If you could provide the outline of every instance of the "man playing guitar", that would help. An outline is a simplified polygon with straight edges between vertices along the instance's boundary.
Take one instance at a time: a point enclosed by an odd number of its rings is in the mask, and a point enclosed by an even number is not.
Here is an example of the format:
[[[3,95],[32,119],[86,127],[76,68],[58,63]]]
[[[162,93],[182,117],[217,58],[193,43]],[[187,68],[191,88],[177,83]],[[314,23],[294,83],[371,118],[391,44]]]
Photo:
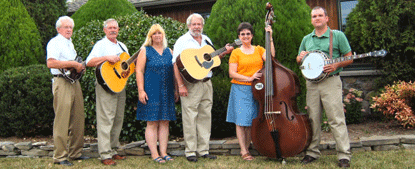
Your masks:
[[[195,162],[197,161],[196,153],[205,158],[212,159],[216,159],[216,156],[210,155],[209,152],[209,144],[211,129],[211,110],[213,102],[213,91],[212,84],[210,80],[212,73],[208,74],[205,80],[192,83],[185,81],[181,76],[176,63],[176,59],[183,50],[191,48],[199,49],[206,45],[211,44],[211,40],[206,36],[202,34],[204,23],[204,19],[200,14],[194,13],[187,18],[187,25],[189,29],[189,32],[179,38],[174,45],[173,56],[172,62],[174,63],[174,71],[175,77],[179,90],[179,94],[181,98],[183,129],[185,145],[185,154],[188,161]],[[233,49],[233,47],[226,46],[227,51],[223,52],[220,56],[230,53]]]

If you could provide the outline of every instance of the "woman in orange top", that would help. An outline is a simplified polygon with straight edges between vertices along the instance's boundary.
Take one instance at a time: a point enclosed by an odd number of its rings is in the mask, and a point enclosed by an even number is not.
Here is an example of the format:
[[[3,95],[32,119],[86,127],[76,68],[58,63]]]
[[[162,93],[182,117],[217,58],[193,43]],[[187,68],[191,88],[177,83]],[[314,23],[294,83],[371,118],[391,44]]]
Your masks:
[[[257,117],[258,104],[253,97],[251,86],[251,82],[255,79],[259,79],[263,74],[257,71],[262,69],[266,53],[264,48],[260,46],[252,46],[252,42],[254,31],[252,25],[246,22],[242,22],[237,28],[238,37],[242,42],[242,46],[232,51],[229,61],[229,75],[232,79],[231,83],[232,83],[227,112],[227,122],[235,123],[236,127],[236,133],[241,150],[240,152],[243,159],[249,161],[255,158],[250,154],[248,149],[251,142],[250,132],[252,124],[252,120]],[[271,52],[272,56],[275,56],[275,51],[271,35]],[[264,29],[272,34],[272,28],[269,26]]]

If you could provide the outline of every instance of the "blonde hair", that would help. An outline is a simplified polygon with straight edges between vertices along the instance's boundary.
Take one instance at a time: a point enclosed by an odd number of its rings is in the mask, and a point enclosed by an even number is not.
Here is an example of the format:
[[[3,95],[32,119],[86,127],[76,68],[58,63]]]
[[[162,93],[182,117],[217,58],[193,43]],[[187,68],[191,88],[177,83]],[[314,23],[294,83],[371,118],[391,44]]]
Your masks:
[[[158,24],[153,24],[149,30],[147,34],[146,39],[142,46],[143,47],[147,46],[151,46],[152,44],[152,40],[151,36],[158,31],[162,33],[163,37],[163,48],[166,48],[167,46],[167,40],[165,32],[163,28]]]

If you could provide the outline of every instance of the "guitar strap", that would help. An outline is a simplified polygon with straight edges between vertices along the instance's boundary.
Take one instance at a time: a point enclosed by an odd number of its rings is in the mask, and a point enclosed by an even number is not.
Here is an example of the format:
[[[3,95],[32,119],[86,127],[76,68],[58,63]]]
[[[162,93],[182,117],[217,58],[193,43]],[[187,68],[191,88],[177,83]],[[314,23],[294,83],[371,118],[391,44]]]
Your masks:
[[[215,50],[216,50],[213,45],[214,44],[212,44],[206,39],[205,38],[205,42],[209,45]]]
[[[332,59],[333,51],[333,33],[331,29],[330,31],[330,40],[329,51],[330,59]]]
[[[123,47],[122,47],[120,43],[118,43],[118,44],[123,51],[126,52]]]

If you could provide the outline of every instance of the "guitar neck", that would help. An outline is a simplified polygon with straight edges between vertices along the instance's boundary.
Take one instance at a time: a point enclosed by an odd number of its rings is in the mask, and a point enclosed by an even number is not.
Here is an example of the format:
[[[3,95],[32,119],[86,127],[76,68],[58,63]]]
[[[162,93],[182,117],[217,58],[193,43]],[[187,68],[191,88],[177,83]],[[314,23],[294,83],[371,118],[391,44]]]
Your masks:
[[[226,47],[223,47],[217,50],[212,53],[211,54],[212,58],[214,56],[217,56],[222,53],[226,51]]]
[[[226,51],[227,50],[226,47],[227,46],[223,47],[215,51],[210,54],[212,57],[217,56],[222,53]],[[235,42],[229,45],[232,46],[234,46],[232,47],[238,46]]]
[[[332,64],[345,61],[351,60],[358,59],[366,57],[373,56],[371,53],[366,53],[364,54],[354,55],[342,57],[337,58],[329,60],[327,60],[326,59],[325,64]]]
[[[137,58],[139,53],[141,50],[142,49],[139,50],[135,53],[126,61],[128,64],[129,65]]]

